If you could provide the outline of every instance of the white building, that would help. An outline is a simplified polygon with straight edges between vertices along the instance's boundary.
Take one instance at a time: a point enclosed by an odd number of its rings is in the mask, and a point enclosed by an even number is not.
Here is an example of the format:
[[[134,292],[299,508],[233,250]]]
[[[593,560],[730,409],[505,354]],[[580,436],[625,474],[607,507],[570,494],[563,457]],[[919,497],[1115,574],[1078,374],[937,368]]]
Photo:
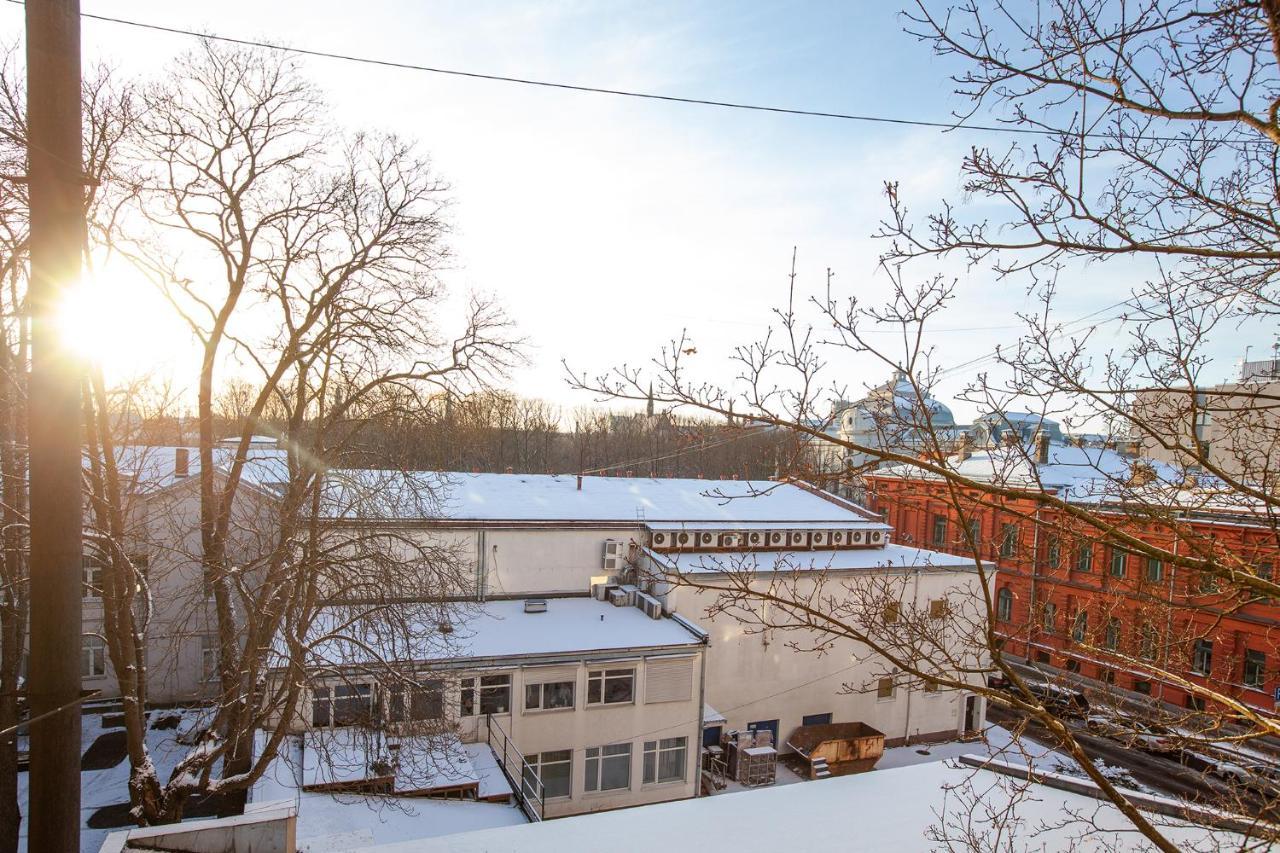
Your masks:
[[[423,672],[431,688],[421,700],[424,714],[439,713],[463,743],[493,743],[498,736],[531,767],[546,816],[563,815],[693,796],[698,786],[699,747],[729,730],[768,730],[781,751],[797,726],[822,722],[863,722],[884,733],[887,743],[946,739],[980,726],[984,711],[979,697],[899,677],[867,648],[847,640],[827,645],[821,653],[794,650],[776,629],[757,630],[726,612],[708,612],[721,588],[743,581],[764,586],[782,579],[798,592],[839,589],[855,600],[869,582],[893,598],[893,612],[933,612],[937,625],[979,598],[978,573],[970,560],[890,544],[890,528],[854,504],[799,483],[486,474],[331,471],[336,526],[378,526],[468,555],[473,575],[474,615],[446,628],[427,618],[412,633],[422,647],[398,658]],[[137,553],[147,561],[151,597],[157,604],[151,648],[154,701],[187,701],[210,691],[212,623],[200,573],[193,451],[154,447],[135,456]],[[393,703],[385,686],[361,679],[357,650],[316,645],[299,732],[327,731],[384,713]],[[261,443],[249,468],[248,517],[270,505],[284,479],[282,451]],[[109,687],[111,674],[86,647],[87,687]],[[358,786],[372,780],[374,755],[350,777],[329,780]],[[377,783],[415,792],[425,787],[384,771]],[[699,578],[700,590],[670,583],[671,572]],[[435,496],[429,505],[405,498],[422,490]],[[362,497],[358,502],[339,499],[354,485]],[[324,784],[323,774],[299,779],[301,785]],[[510,772],[520,789],[529,771]]]

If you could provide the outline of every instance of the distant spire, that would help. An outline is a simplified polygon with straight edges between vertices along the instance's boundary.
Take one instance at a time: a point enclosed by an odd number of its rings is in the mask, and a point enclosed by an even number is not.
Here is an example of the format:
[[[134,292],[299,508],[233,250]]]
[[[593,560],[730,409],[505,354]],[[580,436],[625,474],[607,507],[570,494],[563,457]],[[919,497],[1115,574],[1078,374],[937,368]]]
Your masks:
[[[647,416],[651,418],[654,416],[654,399],[652,382],[650,382],[648,392],[646,412]]]

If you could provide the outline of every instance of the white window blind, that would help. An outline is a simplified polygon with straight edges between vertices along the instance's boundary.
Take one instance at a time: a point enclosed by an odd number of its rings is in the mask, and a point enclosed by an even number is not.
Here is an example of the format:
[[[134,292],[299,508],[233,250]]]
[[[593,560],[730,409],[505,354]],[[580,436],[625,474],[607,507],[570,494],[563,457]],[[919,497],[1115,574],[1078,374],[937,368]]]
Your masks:
[[[645,675],[645,703],[652,703],[691,700],[694,657],[673,659],[651,659],[647,661]]]

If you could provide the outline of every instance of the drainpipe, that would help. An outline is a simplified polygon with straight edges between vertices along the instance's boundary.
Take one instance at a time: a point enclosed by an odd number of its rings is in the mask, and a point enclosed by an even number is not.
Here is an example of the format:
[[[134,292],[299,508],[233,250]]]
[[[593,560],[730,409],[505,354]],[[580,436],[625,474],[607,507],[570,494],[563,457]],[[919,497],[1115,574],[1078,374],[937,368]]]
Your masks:
[[[1037,629],[1036,610],[1036,579],[1038,571],[1038,546],[1041,514],[1042,508],[1038,505],[1034,514],[1033,543],[1030,578],[1030,622],[1027,649],[1027,663],[1031,664],[1031,652],[1030,637],[1034,635]]]
[[[904,746],[909,745],[910,740],[911,722],[911,701],[913,691],[909,688],[907,691],[906,718],[904,725]],[[917,565],[913,568],[914,576],[913,606],[918,610],[919,604],[919,583],[921,567]]]
[[[694,797],[699,797],[701,789],[702,757],[702,741],[705,724],[705,699],[706,687],[705,682],[706,660],[706,650],[709,645],[709,634],[703,641],[703,647],[700,665],[700,683],[698,713],[698,725],[696,739],[697,749],[692,751],[696,757],[696,771]]]
[[[1168,651],[1167,646],[1168,638],[1172,637],[1173,623],[1174,576],[1177,566],[1171,563],[1169,567],[1167,602],[1166,646],[1164,656],[1164,668],[1168,670]],[[1179,556],[1179,549],[1180,539],[1175,528],[1172,552],[1175,558]],[[1165,681],[1161,678],[1156,698],[1164,702],[1165,686]]]

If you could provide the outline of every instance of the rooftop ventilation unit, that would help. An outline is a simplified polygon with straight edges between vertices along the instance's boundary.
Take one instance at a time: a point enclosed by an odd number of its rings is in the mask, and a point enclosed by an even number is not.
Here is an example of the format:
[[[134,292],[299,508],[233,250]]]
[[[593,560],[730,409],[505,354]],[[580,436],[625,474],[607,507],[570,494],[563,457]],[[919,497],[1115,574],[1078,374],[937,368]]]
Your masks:
[[[666,532],[658,531],[652,534],[652,543],[654,547],[668,547],[672,541],[672,534]]]
[[[814,531],[811,535],[811,544],[816,547],[825,546],[828,540],[828,531]]]
[[[627,592],[620,588],[608,589],[608,599],[611,604],[616,607],[623,607],[627,605],[629,596]]]
[[[845,544],[846,538],[846,531],[833,531],[831,535],[831,541],[832,545],[839,546]]]
[[[737,548],[741,543],[741,538],[739,534],[735,533],[722,533],[719,537],[719,546],[725,548]]]
[[[698,534],[698,539],[699,545],[706,547],[710,547],[714,545],[716,540],[716,533],[709,531],[705,531]]]
[[[768,536],[769,545],[781,545],[783,540],[783,534],[779,531],[771,531]]]
[[[753,546],[758,546],[764,543],[764,534],[759,531],[754,531],[749,534],[749,543]]]
[[[857,544],[861,544],[863,536],[862,532],[853,532],[851,535],[851,541]]]
[[[548,608],[548,604],[546,599],[538,599],[526,599],[524,602],[524,613],[541,613],[546,612]]]
[[[689,546],[691,539],[691,535],[686,532],[681,532],[676,535],[676,544],[681,547]]]

